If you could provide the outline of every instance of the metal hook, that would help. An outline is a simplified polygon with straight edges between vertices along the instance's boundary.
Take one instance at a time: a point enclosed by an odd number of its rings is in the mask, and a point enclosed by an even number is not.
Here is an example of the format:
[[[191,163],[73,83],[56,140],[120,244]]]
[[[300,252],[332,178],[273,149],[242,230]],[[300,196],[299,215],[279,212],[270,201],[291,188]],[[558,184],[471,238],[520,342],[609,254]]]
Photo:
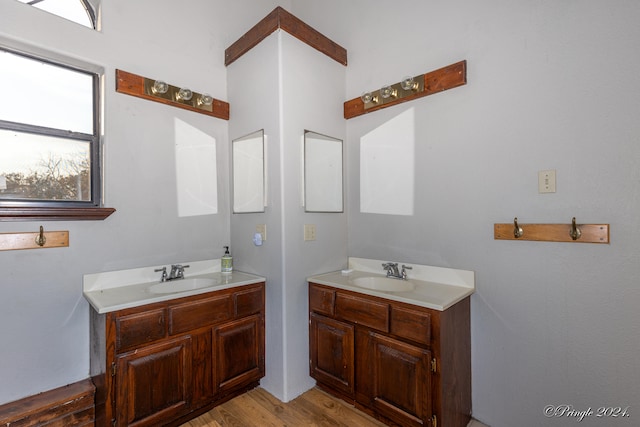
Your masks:
[[[46,242],[46,238],[44,235],[44,231],[43,226],[40,226],[40,231],[38,236],[36,237],[35,242],[38,246],[44,246]]]
[[[515,238],[519,238],[523,236],[523,229],[520,227],[519,226],[517,221],[517,217],[515,217],[514,220],[514,236]]]
[[[572,219],[572,227],[570,233],[571,238],[575,241],[576,240],[581,237],[581,231],[576,225],[576,219],[574,216]]]

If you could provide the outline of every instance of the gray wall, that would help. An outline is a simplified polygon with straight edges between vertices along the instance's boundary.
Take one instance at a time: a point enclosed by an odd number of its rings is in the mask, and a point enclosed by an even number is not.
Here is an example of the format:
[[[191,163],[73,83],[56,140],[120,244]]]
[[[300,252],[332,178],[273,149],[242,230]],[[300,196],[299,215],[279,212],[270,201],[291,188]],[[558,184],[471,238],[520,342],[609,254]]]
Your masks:
[[[89,273],[216,258],[222,256],[222,246],[230,242],[228,172],[228,122],[115,92],[115,68],[189,87],[198,92],[208,92],[218,99],[227,100],[224,49],[275,7],[277,2],[261,1],[201,1],[185,4],[168,0],[110,1],[102,4],[102,32],[96,32],[13,0],[0,0],[0,42],[5,45],[29,45],[105,68],[104,109],[105,193],[106,205],[117,210],[110,218],[96,222],[48,222],[43,224],[46,230],[70,230],[69,248],[0,252],[0,362],[0,404],[87,378],[89,369],[89,307],[82,295],[82,275]],[[179,218],[176,191],[175,124],[182,122],[216,139],[218,176],[218,214]],[[0,232],[36,232],[40,222],[1,222]],[[187,14],[188,25],[176,24]]]
[[[308,298],[306,278],[314,274],[344,268],[347,258],[347,215],[343,213],[305,213],[302,201],[302,143],[305,128],[344,140],[345,124],[340,108],[344,99],[345,67],[282,31],[276,31],[229,67],[228,76],[230,101],[235,111],[229,123],[231,140],[264,128],[266,143],[267,206],[264,213],[232,214],[231,224],[234,264],[243,271],[255,272],[267,278],[266,348],[266,378],[260,383],[280,400],[288,401],[314,385],[309,375],[308,352]],[[261,247],[254,246],[252,240],[257,224],[267,224],[267,239]],[[317,240],[304,242],[303,238],[303,224],[316,224]]]
[[[572,404],[576,411],[610,405],[635,408],[640,400],[640,328],[640,266],[639,262],[640,160],[640,83],[633,77],[640,69],[638,50],[640,3],[628,1],[400,1],[330,1],[297,3],[295,13],[349,49],[347,99],[392,82],[467,58],[469,70],[467,86],[347,121],[349,192],[349,255],[379,259],[400,259],[422,264],[475,270],[478,290],[472,298],[472,356],[473,414],[493,427],[576,425],[575,418],[544,418],[545,405]],[[416,109],[416,156],[416,184],[414,217],[359,214],[359,138],[410,108]],[[569,223],[574,215],[580,223],[611,223],[611,245],[494,241],[493,223],[511,222],[516,215],[522,223]],[[537,173],[546,169],[557,169],[557,193],[537,194]],[[632,418],[599,419],[593,415],[580,425],[630,425]]]
[[[640,400],[640,373],[636,355],[640,353],[638,267],[640,232],[636,214],[640,211],[639,144],[640,85],[637,81],[640,5],[633,1],[461,1],[296,0],[279,4],[349,50],[345,100],[399,79],[406,74],[418,74],[467,58],[469,66],[469,85],[347,121],[348,255],[380,259],[401,259],[417,263],[476,270],[477,292],[472,298],[473,411],[476,417],[495,427],[575,425],[575,418],[544,418],[544,405],[572,404],[577,411],[609,405],[634,407]],[[228,136],[227,123],[114,93],[113,70],[117,68],[209,90],[216,98],[227,99],[223,50],[276,6],[276,1],[191,2],[193,26],[174,29],[175,16],[188,6],[171,1],[115,0],[103,5],[103,32],[97,35],[10,0],[0,0],[0,37],[22,40],[106,67],[106,203],[119,210],[109,220],[95,223],[47,223],[45,228],[71,231],[71,247],[64,249],[0,253],[2,297],[0,301],[0,403],[85,378],[88,371],[88,307],[81,295],[81,274],[219,256],[222,244],[244,245],[251,237],[230,232],[228,181],[219,181],[219,215],[178,219],[175,204],[172,122],[177,117],[217,138],[220,177],[228,173]],[[411,107],[416,113],[416,211],[413,217],[359,214],[359,138]],[[494,241],[493,223],[511,221],[515,215],[523,222],[568,222],[575,215],[580,223],[611,223],[611,245]],[[554,194],[537,194],[537,172],[544,169],[557,169],[558,191]],[[580,425],[630,425],[636,414],[615,421],[586,418]],[[0,233],[36,229],[36,223],[0,223]],[[256,257],[247,249],[236,254],[238,266],[248,268]],[[199,66],[174,60],[185,49],[198,55]],[[280,287],[281,293],[300,290],[297,280],[292,288]],[[248,219],[241,233],[254,229],[254,221]]]

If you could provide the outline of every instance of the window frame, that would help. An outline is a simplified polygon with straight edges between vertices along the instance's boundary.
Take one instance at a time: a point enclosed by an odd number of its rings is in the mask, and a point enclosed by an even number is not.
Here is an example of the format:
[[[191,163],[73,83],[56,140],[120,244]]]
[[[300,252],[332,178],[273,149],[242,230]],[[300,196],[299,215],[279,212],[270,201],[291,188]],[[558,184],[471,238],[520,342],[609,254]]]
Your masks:
[[[0,44],[0,50],[73,71],[83,73],[92,77],[93,103],[93,129],[92,134],[88,134],[22,123],[0,120],[0,129],[75,140],[88,141],[90,145],[91,179],[90,201],[31,200],[25,199],[14,200],[0,199],[0,221],[41,220],[100,220],[104,219],[113,213],[116,209],[103,207],[102,141],[101,130],[101,81],[105,72],[95,70],[88,66],[75,65],[61,59],[53,59]]]

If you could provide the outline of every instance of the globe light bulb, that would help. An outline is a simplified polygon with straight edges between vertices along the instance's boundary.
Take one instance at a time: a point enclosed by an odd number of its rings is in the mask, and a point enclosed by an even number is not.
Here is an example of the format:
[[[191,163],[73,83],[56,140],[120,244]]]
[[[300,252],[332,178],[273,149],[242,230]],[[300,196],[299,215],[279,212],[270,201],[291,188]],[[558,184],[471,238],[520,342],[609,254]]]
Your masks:
[[[165,82],[160,80],[156,80],[153,85],[151,89],[154,94],[164,94],[168,91],[169,87],[169,85]]]
[[[178,100],[187,101],[191,100],[193,95],[193,93],[190,89],[186,88],[181,88],[177,94],[176,97]]]
[[[213,97],[210,95],[206,93],[203,93],[198,99],[198,105],[209,106],[211,106],[213,103]]]
[[[405,76],[402,80],[401,83],[401,87],[405,90],[416,90],[418,86],[413,77],[409,76]]]

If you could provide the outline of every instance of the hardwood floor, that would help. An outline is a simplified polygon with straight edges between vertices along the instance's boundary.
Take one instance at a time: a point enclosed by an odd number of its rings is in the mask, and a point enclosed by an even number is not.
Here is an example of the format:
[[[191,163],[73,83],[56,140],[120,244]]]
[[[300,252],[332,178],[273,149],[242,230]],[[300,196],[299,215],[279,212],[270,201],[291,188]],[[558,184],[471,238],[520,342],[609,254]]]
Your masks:
[[[219,406],[180,427],[297,427],[301,426],[316,427],[324,426],[341,427],[384,427],[385,425],[342,401],[332,397],[317,388],[313,388],[290,402],[284,403],[275,398],[263,389],[258,387]]]
[[[262,388],[258,387],[219,406],[180,427],[322,427],[326,426],[337,427],[386,427],[385,425],[342,401],[329,395],[317,388],[313,388],[290,402],[284,403],[274,397]],[[467,427],[490,427],[475,420],[471,420]]]

